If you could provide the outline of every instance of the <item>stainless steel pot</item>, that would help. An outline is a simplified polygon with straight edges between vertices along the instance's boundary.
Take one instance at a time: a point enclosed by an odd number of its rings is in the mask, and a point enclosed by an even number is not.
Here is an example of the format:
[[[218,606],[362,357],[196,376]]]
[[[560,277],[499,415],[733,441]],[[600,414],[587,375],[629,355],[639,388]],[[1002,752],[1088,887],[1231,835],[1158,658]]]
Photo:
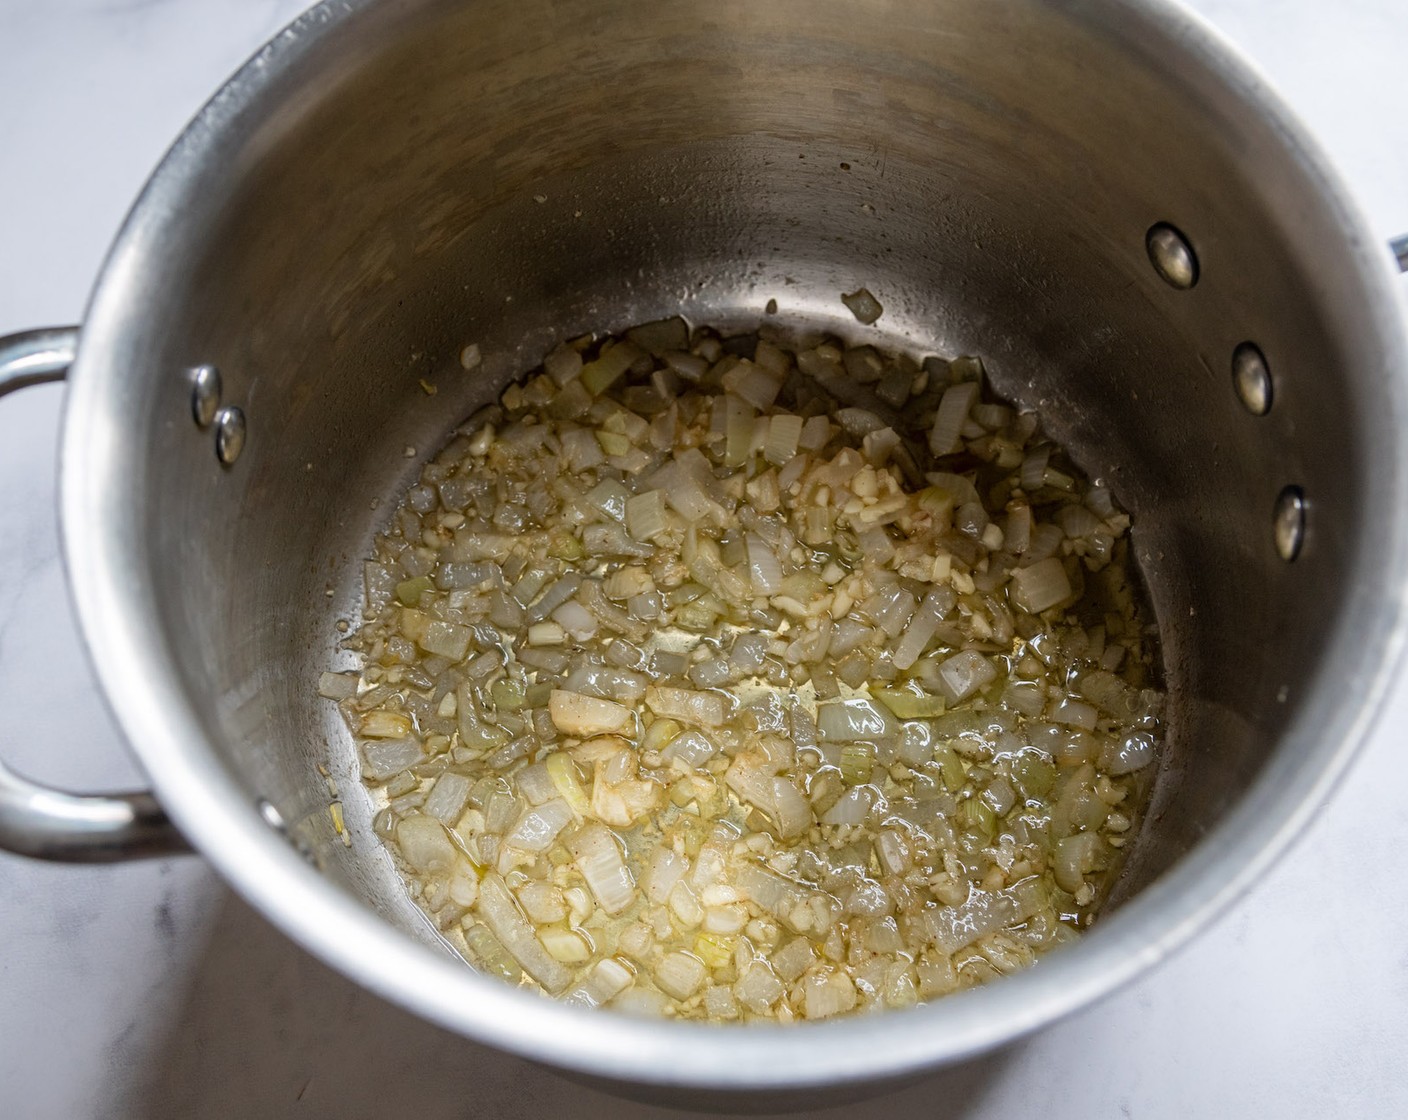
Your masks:
[[[31,855],[98,860],[196,846],[254,904],[304,946],[371,989],[451,1029],[580,1074],[648,1089],[766,1092],[873,1084],[981,1053],[1086,1004],[1163,958],[1260,876],[1321,803],[1363,736],[1403,645],[1408,528],[1408,347],[1392,266],[1309,141],[1257,78],[1194,19],[1163,3],[917,0],[737,2],[355,0],[314,8],[263,50],[206,107],[150,180],[105,263],[82,331],[41,332],[0,341],[0,392],[68,374],[61,507],[71,585],[98,675],[156,793],[111,797],[54,795],[0,768],[0,845]],[[337,659],[335,619],[357,616],[361,560],[380,519],[449,429],[562,336],[678,313],[722,326],[756,321],[771,298],[783,319],[916,351],[983,352],[999,390],[1042,409],[1052,431],[1136,513],[1138,552],[1164,632],[1173,729],[1153,809],[1122,879],[1117,905],[1087,937],[1024,974],[913,1011],[797,1028],[709,1028],[569,1010],[476,975],[438,945],[371,835],[351,744],[314,692],[318,673]],[[859,329],[837,297],[863,283],[887,309],[875,330]],[[320,762],[341,782],[353,848],[333,836]],[[471,375],[455,359],[473,341],[486,357]]]

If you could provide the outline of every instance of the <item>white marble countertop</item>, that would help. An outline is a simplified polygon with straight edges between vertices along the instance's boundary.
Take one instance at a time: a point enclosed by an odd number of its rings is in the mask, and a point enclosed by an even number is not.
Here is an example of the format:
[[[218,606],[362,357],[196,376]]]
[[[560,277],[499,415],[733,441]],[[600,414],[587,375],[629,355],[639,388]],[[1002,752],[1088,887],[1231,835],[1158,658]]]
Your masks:
[[[546,1071],[445,1034],[368,995],[306,956],[236,898],[198,857],[107,868],[64,868],[0,856],[0,1115],[11,1119],[331,1117],[643,1117],[667,1114],[577,1088]],[[1408,1032],[1408,878],[1379,864],[1408,850],[1408,757],[1403,748],[1408,686],[1402,687],[1335,801],[1265,883],[1173,961],[1113,998],[1009,1050],[878,1101],[826,1113],[840,1117],[1096,1118],[1408,1116],[1404,1039]],[[101,257],[142,182],[189,117],[243,59],[304,6],[295,0],[0,0],[0,332],[77,321]],[[54,521],[54,443],[61,389],[44,389],[3,401],[0,419],[0,752],[28,774],[81,789],[140,784],[83,659],[66,596]],[[1408,230],[1408,8],[1399,0],[1194,0],[1197,7],[1257,61],[1319,135],[1385,238]]]

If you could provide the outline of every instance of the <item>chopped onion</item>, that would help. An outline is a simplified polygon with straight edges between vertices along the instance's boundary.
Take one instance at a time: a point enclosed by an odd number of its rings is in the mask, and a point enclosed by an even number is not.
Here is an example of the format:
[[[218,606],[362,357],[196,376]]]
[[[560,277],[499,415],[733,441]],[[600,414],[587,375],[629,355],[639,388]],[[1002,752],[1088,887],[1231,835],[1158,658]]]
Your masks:
[[[1155,738],[1146,732],[1133,732],[1119,739],[1111,738],[1100,757],[1100,767],[1113,776],[1120,776],[1141,769],[1152,761],[1156,752]]]
[[[1049,557],[1028,567],[1016,569],[1012,574],[1010,597],[1014,606],[1029,614],[1038,614],[1067,600],[1071,595],[1072,589],[1064,567],[1057,557]]]
[[[640,541],[649,541],[668,531],[663,493],[657,489],[638,494],[628,500],[626,504],[626,524],[631,536]]]
[[[821,817],[822,823],[828,825],[862,825],[869,815],[874,802],[874,793],[868,786],[858,786],[844,793]]]
[[[873,324],[883,313],[883,308],[879,301],[863,286],[853,293],[842,294],[841,300],[852,313],[859,322],[868,325]]]
[[[448,771],[436,780],[422,808],[424,813],[439,820],[443,824],[448,825],[459,818],[467,801],[472,783],[467,777]]]
[[[938,686],[950,705],[956,704],[992,682],[997,678],[997,670],[987,658],[975,650],[964,650],[945,660],[938,668]]]
[[[1057,840],[1053,855],[1053,870],[1057,884],[1069,893],[1075,894],[1085,884],[1085,875],[1096,869],[1100,861],[1103,843],[1096,832],[1083,832]]]
[[[571,982],[571,972],[552,957],[538,940],[532,927],[519,911],[508,889],[497,875],[489,873],[481,881],[477,910],[489,929],[521,967],[550,993],[558,994]]]
[[[447,937],[485,970],[583,1004],[688,1018],[793,1020],[913,1004],[1023,965],[1085,924],[1106,895],[1149,783],[1132,775],[1155,760],[1161,716],[1154,645],[1120,541],[1131,525],[1106,488],[1065,468],[1033,415],[984,398],[979,359],[915,359],[821,338],[797,354],[755,333],[723,337],[677,318],[559,345],[536,371],[466,423],[422,469],[365,566],[365,616],[347,640],[363,669],[318,680],[354,734],[374,801],[372,831],[393,849],[418,903]],[[345,843],[351,836],[339,803],[328,811]]]
[[[658,905],[666,902],[675,886],[687,871],[689,864],[687,858],[668,847],[658,847],[652,857],[644,883],[646,896],[650,902]]]
[[[755,1014],[762,1014],[783,996],[785,988],[767,964],[760,960],[755,960],[746,968],[733,988],[734,995],[742,1005]]]
[[[612,833],[600,824],[589,823],[582,826],[568,841],[568,847],[576,861],[576,865],[598,902],[607,913],[614,915],[622,913],[631,906],[635,898],[635,883],[624,862],[617,842]]]
[[[699,768],[718,753],[718,747],[699,731],[690,730],[676,735],[662,753],[662,761],[669,762],[679,760],[691,769]]]
[[[684,951],[675,951],[665,955],[656,967],[654,975],[656,982],[663,991],[677,999],[683,1000],[694,994],[705,979],[707,968],[698,957]]]
[[[828,970],[827,972],[809,974],[804,981],[804,999],[807,1018],[815,1020],[827,1018],[854,1009],[858,999],[854,983],[845,972],[838,970]]]
[[[945,390],[935,415],[934,422],[929,434],[929,447],[934,455],[948,455],[957,450],[961,441],[960,431],[977,399],[980,386],[977,382],[968,381],[954,385]]]
[[[511,846],[530,852],[540,852],[546,850],[565,826],[574,819],[574,814],[564,800],[554,798],[537,807],[525,810],[504,839]]]
[[[419,872],[428,873],[451,867],[457,858],[457,850],[440,822],[432,817],[417,813],[413,813],[401,819],[396,829],[396,838],[399,851],[403,859]]]
[[[620,734],[634,730],[635,716],[631,709],[612,701],[554,689],[549,698],[549,710],[553,723],[559,730],[571,735],[586,737],[603,734]]]
[[[1065,724],[1088,730],[1095,730],[1098,716],[1095,707],[1067,696],[1063,697],[1051,706],[1049,717],[1053,722]]]
[[[895,738],[899,729],[897,722],[887,709],[865,698],[855,698],[850,700],[831,702],[818,706],[817,729],[821,739],[832,742],[850,742],[860,740],[885,740]]]
[[[787,840],[803,835],[812,826],[813,818],[811,807],[803,794],[791,780],[780,776],[772,778],[771,813],[781,838]]]
[[[766,596],[775,595],[781,586],[783,573],[779,559],[756,534],[747,534],[746,542],[749,576],[756,594]]]
[[[414,738],[408,737],[403,739],[382,741],[366,745],[363,751],[366,772],[374,780],[383,781],[421,761],[423,754],[421,744]]]
[[[781,387],[783,379],[781,375],[746,360],[740,360],[722,379],[723,388],[758,409],[765,409],[773,403]]]
[[[645,703],[657,716],[674,719],[707,727],[717,727],[723,724],[727,714],[724,697],[718,693],[660,686],[648,686],[645,695]]]
[[[630,987],[634,980],[634,974],[616,958],[607,958],[598,962],[583,981],[563,996],[564,1003],[586,1007],[598,1007],[614,999]]]

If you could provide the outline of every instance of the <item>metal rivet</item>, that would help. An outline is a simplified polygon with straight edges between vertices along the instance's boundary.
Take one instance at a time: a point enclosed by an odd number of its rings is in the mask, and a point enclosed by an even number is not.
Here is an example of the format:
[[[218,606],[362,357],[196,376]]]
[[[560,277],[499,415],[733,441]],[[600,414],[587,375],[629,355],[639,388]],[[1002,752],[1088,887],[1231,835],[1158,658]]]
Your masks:
[[[1259,416],[1267,414],[1271,408],[1273,391],[1271,375],[1263,354],[1253,342],[1243,342],[1234,349],[1232,361],[1232,372],[1235,390],[1242,403],[1252,415]]]
[[[1197,282],[1199,275],[1199,266],[1196,254],[1186,237],[1174,227],[1166,223],[1157,223],[1149,229],[1146,235],[1146,247],[1149,258],[1155,269],[1164,280],[1173,287],[1182,290],[1191,289]]]
[[[1306,527],[1306,501],[1302,490],[1296,486],[1286,486],[1277,498],[1274,512],[1273,529],[1276,548],[1282,559],[1289,562],[1297,558],[1303,544]]]
[[[219,407],[222,390],[221,376],[218,369],[211,365],[199,365],[191,369],[188,374],[192,390],[191,401],[192,415],[197,426],[203,429],[209,427],[214,420]]]
[[[279,810],[267,799],[259,798],[255,804],[260,815],[268,825],[281,833],[287,833],[286,824]]]
[[[232,464],[239,458],[246,441],[246,421],[242,410],[237,407],[227,407],[219,410],[214,418],[216,437],[216,450],[219,460],[227,466]]]

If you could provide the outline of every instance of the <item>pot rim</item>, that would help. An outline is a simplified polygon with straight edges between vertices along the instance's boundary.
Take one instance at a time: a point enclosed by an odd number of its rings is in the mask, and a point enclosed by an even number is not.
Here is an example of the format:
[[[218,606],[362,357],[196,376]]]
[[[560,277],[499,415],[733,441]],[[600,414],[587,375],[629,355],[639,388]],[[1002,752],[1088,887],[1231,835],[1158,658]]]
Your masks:
[[[1405,643],[1405,587],[1397,580],[1365,645],[1381,653],[1375,672],[1342,704],[1337,735],[1298,718],[1286,735],[1310,743],[1300,765],[1283,773],[1272,763],[1228,816],[1168,873],[1104,919],[1076,943],[1015,976],[911,1010],[812,1024],[725,1027],[644,1019],[562,1006],[478,974],[393,927],[311,867],[261,819],[252,801],[204,744],[208,736],[152,634],[139,580],[143,544],[122,513],[128,481],[111,469],[122,436],[103,420],[128,371],[112,364],[124,334],[141,314],[134,301],[168,224],[180,223],[183,196],[228,129],[342,27],[377,6],[374,0],[329,0],[307,11],[255,55],[204,107],[154,172],[112,246],[93,290],[65,405],[61,453],[61,525],[70,586],[92,664],[118,722],[172,819],[226,880],[298,944],[376,993],[468,1038],[597,1077],[660,1085],[733,1090],[783,1089],[895,1078],[978,1054],[1035,1030],[1103,997],[1171,954],[1254,884],[1303,829],[1344,773],[1387,695]],[[1346,255],[1363,281],[1366,319],[1378,328],[1390,368],[1408,372],[1408,333],[1391,257],[1320,150],[1248,59],[1200,17],[1162,0],[1110,3],[1120,19],[1143,21],[1153,36],[1270,122],[1288,157],[1346,232]],[[1392,524],[1384,571],[1408,572],[1408,517]],[[1398,494],[1408,494],[1407,440],[1389,465]],[[1408,392],[1403,376],[1395,378],[1385,406],[1408,418]]]

